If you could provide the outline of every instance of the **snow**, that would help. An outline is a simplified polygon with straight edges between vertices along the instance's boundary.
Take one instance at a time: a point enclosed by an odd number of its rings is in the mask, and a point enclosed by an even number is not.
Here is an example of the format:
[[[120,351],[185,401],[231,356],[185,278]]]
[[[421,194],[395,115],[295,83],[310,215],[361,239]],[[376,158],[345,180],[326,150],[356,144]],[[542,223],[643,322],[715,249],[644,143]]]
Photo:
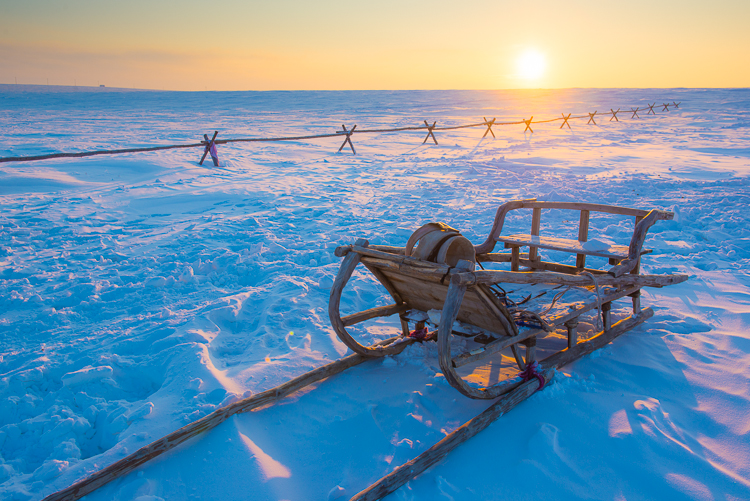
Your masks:
[[[642,268],[648,273],[688,273],[690,281],[662,289],[644,289],[642,304],[655,308],[656,316],[603,349],[564,369],[555,381],[392,495],[391,499],[750,499],[750,227],[746,210],[750,199],[750,91],[692,89],[517,91],[228,92],[184,93],[24,87],[0,85],[0,157],[193,142],[215,129],[221,138],[327,134],[344,124],[367,128],[419,125],[424,118],[445,125],[474,123],[484,116],[504,121],[676,101],[681,108],[616,123],[597,115],[597,127],[573,120],[571,130],[540,123],[524,136],[522,126],[494,126],[497,139],[481,139],[481,128],[436,133],[440,145],[422,144],[423,133],[352,135],[357,154],[337,153],[340,139],[219,145],[222,167],[198,166],[198,149],[0,165],[0,337],[0,498],[11,500],[41,499],[225,404],[264,390],[347,354],[328,323],[328,294],[340,262],[332,253],[336,246],[364,237],[374,244],[404,245],[412,231],[428,221],[445,221],[478,244],[485,240],[498,205],[511,199],[574,200],[675,211],[675,219],[652,227]],[[440,374],[434,342],[409,347],[403,354],[362,364],[270,407],[238,416],[89,495],[86,499],[346,499],[423,451],[489,405],[463,397]],[[383,289],[359,268],[341,300],[344,313],[387,304]],[[621,244],[632,230],[632,219],[591,217],[592,245]],[[551,213],[542,218],[542,232],[574,233],[578,217]],[[380,320],[353,331],[368,343],[394,334],[395,322]],[[511,217],[508,232],[528,232],[528,220]],[[497,376],[489,366],[477,370],[471,380]],[[622,317],[629,307],[624,301],[612,311]]]

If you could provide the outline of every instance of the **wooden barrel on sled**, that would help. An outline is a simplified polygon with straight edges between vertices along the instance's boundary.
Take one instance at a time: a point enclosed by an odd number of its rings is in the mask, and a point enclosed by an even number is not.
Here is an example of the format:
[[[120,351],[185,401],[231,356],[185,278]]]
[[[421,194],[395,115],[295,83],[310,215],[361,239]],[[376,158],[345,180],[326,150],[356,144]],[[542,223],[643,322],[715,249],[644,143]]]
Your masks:
[[[461,235],[459,231],[442,222],[432,222],[424,225],[414,232],[408,240],[405,250],[405,255],[414,257],[421,260],[443,264],[453,267],[462,259],[474,263],[476,258],[474,248],[469,240]]]

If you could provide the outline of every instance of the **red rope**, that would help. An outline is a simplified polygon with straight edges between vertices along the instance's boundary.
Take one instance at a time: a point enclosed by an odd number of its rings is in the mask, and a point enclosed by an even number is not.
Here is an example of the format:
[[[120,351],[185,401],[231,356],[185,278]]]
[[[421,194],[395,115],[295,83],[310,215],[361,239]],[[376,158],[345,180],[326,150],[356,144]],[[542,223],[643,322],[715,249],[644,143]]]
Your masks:
[[[537,361],[535,361],[531,364],[527,365],[527,368],[523,371],[518,373],[518,377],[522,378],[524,382],[531,380],[536,377],[539,381],[539,386],[536,391],[541,390],[545,385],[545,380],[542,374],[538,370],[539,366]]]
[[[419,341],[423,341],[426,339],[428,332],[428,328],[426,327],[421,328],[423,329],[418,329],[410,332],[407,336],[416,339]]]

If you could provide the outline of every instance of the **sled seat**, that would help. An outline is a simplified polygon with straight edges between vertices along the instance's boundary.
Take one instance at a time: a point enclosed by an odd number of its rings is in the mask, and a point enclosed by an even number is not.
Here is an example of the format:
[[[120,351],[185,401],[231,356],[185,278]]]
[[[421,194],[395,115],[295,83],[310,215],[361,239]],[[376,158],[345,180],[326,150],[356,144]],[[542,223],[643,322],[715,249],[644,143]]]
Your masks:
[[[515,234],[513,235],[497,237],[497,241],[505,244],[505,248],[509,248],[526,246],[571,253],[579,255],[586,255],[603,257],[619,261],[628,257],[629,247],[624,245],[606,244],[602,242],[596,242],[593,246],[591,242],[577,240],[526,234]],[[653,249],[640,249],[640,255],[651,253]]]
[[[608,258],[609,264],[615,266],[606,272],[613,276],[621,276],[627,272],[638,274],[641,255],[652,253],[652,249],[643,248],[643,243],[650,227],[659,220],[671,220],[674,213],[658,210],[649,211],[625,207],[573,202],[546,202],[529,199],[505,203],[498,209],[490,235],[484,243],[475,247],[478,261],[489,260],[481,254],[490,254],[498,241],[511,250],[511,271],[519,271],[519,264],[537,270],[544,270],[575,274],[585,271],[601,274],[601,270],[586,270],[586,256],[595,256]],[[629,245],[613,244],[590,238],[589,231],[589,223],[592,213],[600,213],[634,217],[634,226]],[[577,239],[561,238],[557,236],[540,235],[542,211],[548,209],[580,212]],[[531,208],[531,231],[527,234],[517,233],[509,235],[501,234],[508,212]],[[575,266],[570,266],[542,261],[538,253],[539,249],[543,249],[568,253],[577,255]],[[521,247],[529,247],[528,256],[521,256],[520,251]]]

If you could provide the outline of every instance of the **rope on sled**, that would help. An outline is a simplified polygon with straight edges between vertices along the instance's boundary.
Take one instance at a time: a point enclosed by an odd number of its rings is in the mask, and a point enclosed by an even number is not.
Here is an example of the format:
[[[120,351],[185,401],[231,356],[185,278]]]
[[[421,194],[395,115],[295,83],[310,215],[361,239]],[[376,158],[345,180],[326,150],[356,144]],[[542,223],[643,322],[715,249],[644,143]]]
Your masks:
[[[535,378],[539,379],[539,386],[536,391],[542,390],[545,385],[545,379],[543,375],[539,369],[539,364],[536,360],[531,364],[529,364],[525,370],[518,373],[518,377],[522,378],[524,383]]]

